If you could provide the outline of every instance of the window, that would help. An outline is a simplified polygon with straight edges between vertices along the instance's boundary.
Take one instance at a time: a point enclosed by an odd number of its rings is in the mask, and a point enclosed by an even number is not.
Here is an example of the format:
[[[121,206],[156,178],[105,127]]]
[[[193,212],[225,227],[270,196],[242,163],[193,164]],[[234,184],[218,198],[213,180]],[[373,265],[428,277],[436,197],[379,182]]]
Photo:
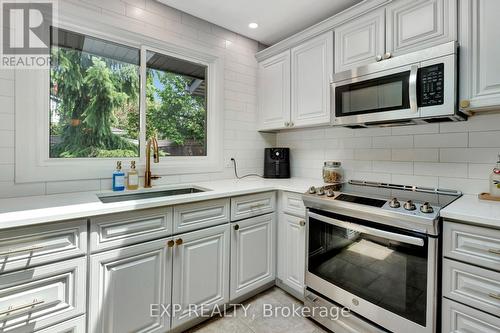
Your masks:
[[[195,43],[178,41],[179,45],[112,25],[100,23],[91,27],[68,25],[51,29],[51,68],[47,70],[28,71],[16,70],[15,93],[16,129],[15,182],[52,181],[83,179],[108,179],[118,159],[126,168],[133,159],[141,172],[146,163],[145,141],[152,135],[157,135],[161,150],[160,164],[152,164],[155,174],[165,175],[219,172],[223,169],[223,104],[224,52]]]
[[[140,50],[115,43],[60,29],[52,28],[50,84],[50,133],[49,138],[50,158],[131,158],[140,156],[140,95]],[[151,51],[146,51],[145,113],[146,125],[146,138],[157,135],[162,156],[206,156],[207,152],[206,130],[207,110],[206,84],[207,66]]]
[[[50,158],[139,157],[139,105],[140,87],[139,72],[140,50],[95,38],[59,29],[52,29],[50,84]]]
[[[154,133],[158,136],[160,149],[165,155],[174,156],[206,156],[206,77],[207,67],[147,50],[146,57],[147,61],[146,82],[146,132],[148,137]]]

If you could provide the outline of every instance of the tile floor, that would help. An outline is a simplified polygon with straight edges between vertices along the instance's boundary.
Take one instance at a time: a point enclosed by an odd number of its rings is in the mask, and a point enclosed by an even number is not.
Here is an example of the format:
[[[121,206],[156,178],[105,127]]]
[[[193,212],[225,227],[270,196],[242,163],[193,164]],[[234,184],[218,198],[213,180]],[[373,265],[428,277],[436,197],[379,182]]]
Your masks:
[[[289,333],[322,333],[327,331],[309,319],[301,317],[287,317],[281,316],[264,318],[264,304],[270,304],[274,306],[285,306],[302,305],[301,302],[287,294],[279,288],[272,288],[257,295],[243,303],[244,307],[249,306],[246,317],[244,311],[240,308],[234,310],[228,313],[226,317],[219,317],[213,318],[187,331],[189,333]]]

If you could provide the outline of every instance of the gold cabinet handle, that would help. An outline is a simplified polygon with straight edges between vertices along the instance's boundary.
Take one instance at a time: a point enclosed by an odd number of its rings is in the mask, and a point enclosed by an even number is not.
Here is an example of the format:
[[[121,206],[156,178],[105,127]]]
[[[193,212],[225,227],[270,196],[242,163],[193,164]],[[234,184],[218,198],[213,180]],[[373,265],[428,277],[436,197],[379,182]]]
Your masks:
[[[0,316],[4,316],[6,317],[10,316],[12,312],[16,312],[22,310],[39,305],[45,303],[45,301],[41,300],[34,299],[31,303],[14,307],[15,306],[9,306],[7,310],[0,311]]]
[[[382,55],[377,55],[375,58],[376,61],[378,62],[382,60],[383,59]]]
[[[178,247],[179,246],[183,244],[183,240],[180,238],[176,240],[175,243]]]
[[[470,100],[461,100],[459,104],[460,108],[463,109],[468,109],[470,106]]]
[[[304,220],[300,220],[299,223],[300,226],[303,227],[307,224],[306,223]]]
[[[489,292],[488,296],[497,300],[500,300],[500,294],[490,293]]]
[[[26,252],[30,252],[36,250],[41,249],[45,247],[44,245],[35,245],[30,247],[15,249],[9,249],[8,251],[0,252],[0,255],[8,255],[18,253]]]
[[[175,244],[174,240],[170,240],[167,242],[167,246],[170,248],[172,248]]]
[[[233,225],[235,226],[233,227],[235,231],[238,231],[239,229],[240,228],[238,224],[235,224],[237,225]]]
[[[286,122],[284,123],[285,127],[289,127],[290,125],[290,123],[288,122]]]
[[[493,254],[500,255],[500,249],[488,249],[488,253],[489,252]]]
[[[386,52],[383,56],[383,59],[388,59],[392,57],[392,54],[390,52]]]

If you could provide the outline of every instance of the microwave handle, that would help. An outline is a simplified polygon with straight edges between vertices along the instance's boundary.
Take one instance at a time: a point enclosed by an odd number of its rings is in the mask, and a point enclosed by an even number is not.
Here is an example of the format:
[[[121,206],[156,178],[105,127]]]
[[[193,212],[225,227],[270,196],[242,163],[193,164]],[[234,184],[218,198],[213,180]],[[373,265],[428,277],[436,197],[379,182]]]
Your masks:
[[[416,65],[412,65],[411,67],[409,81],[409,96],[410,108],[411,112],[415,114],[418,113],[417,91],[418,66]]]
[[[308,216],[315,219],[338,227],[355,231],[399,242],[418,246],[422,247],[426,244],[423,239],[405,235],[390,232],[386,231],[352,223],[339,220],[321,215],[315,213],[309,212]]]

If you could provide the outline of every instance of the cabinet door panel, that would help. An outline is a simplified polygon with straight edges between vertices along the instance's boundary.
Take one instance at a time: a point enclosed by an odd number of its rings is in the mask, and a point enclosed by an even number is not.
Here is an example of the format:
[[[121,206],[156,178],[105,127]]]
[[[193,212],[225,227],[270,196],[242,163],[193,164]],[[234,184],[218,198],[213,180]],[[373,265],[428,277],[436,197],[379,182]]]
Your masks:
[[[259,130],[269,130],[286,128],[285,123],[290,122],[290,51],[286,51],[263,61],[259,65],[258,79],[259,85]]]
[[[148,332],[164,332],[170,327],[170,316],[150,316],[151,304],[161,304],[167,306],[170,302],[170,295],[172,260],[172,250],[167,247],[167,239],[161,240],[109,251],[91,256],[90,265],[90,293],[89,316],[89,331],[97,333]]]
[[[385,9],[380,9],[337,27],[335,30],[335,72],[340,72],[371,63],[376,62],[377,55],[383,55],[385,51]]]
[[[274,258],[275,252],[274,230],[276,221],[275,213],[253,218],[232,223],[231,240],[231,301],[250,292],[274,280],[275,276]]]
[[[472,332],[477,333],[494,333],[500,331],[500,319],[462,304],[444,298],[442,308],[442,333],[468,333]]]
[[[333,71],[333,33],[331,31],[307,41],[291,50],[292,86],[292,102],[291,106],[292,118],[292,127],[318,125],[330,123],[330,93],[329,85]]]
[[[500,1],[482,0],[464,0],[460,2],[460,41],[460,95],[462,100],[469,100],[470,105],[469,109],[497,109],[500,105],[500,62],[497,60],[500,59],[500,21],[498,15],[500,12]]]
[[[174,260],[172,304],[179,304],[182,308],[173,319],[174,328],[190,320],[196,313],[189,305],[198,305],[197,312],[210,311],[213,306],[229,302],[229,253],[230,249],[229,236],[229,224],[227,224],[181,235],[176,239],[182,239],[182,245],[176,246],[174,252]]]
[[[303,294],[305,270],[305,219],[286,214],[282,214],[280,217],[279,229],[278,258],[278,276],[285,285],[296,291],[299,295]]]
[[[457,39],[457,0],[397,0],[387,6],[386,50],[394,55],[397,55],[423,49]]]

